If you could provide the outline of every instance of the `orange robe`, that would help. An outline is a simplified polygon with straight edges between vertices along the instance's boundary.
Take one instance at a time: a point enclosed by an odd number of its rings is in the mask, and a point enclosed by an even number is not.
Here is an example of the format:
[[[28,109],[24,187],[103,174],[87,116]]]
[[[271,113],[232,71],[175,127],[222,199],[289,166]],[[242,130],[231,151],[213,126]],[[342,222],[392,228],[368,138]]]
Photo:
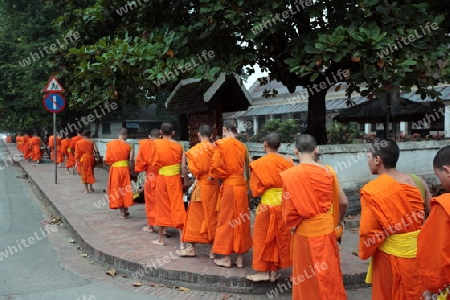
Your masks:
[[[79,135],[78,135],[71,138],[71,143],[70,147],[72,151],[72,166],[76,164],[77,164],[77,170],[78,174],[82,174],[81,173],[80,165],[78,159],[75,158],[76,146],[77,142],[83,139],[83,137]],[[70,153],[69,156],[70,158]]]
[[[70,164],[68,156],[68,150],[70,147],[70,143],[71,143],[70,139],[66,138],[65,138],[61,140],[61,154],[63,158],[63,161],[66,161],[66,167],[68,168],[71,167],[67,165],[71,165]]]
[[[23,136],[17,135],[16,138],[16,145],[17,149],[21,152],[23,152]]]
[[[183,229],[186,213],[183,200],[183,189],[181,180],[181,176],[179,173],[171,176],[165,175],[163,173],[167,174],[160,168],[181,164],[183,149],[180,143],[165,139],[154,139],[155,150],[149,165],[153,165],[159,169],[159,175],[156,181],[156,216],[155,225],[160,226],[165,226],[174,228]]]
[[[32,137],[29,141],[30,149],[31,147],[32,160],[34,161],[38,161],[42,160],[41,145],[41,141],[39,137]]]
[[[291,234],[282,217],[281,204],[281,192],[279,199],[272,200],[268,196],[268,201],[273,203],[271,205],[260,203],[257,209],[253,229],[253,269],[261,272],[272,271],[290,267],[291,263],[289,249],[290,251]],[[261,197],[268,189],[275,188],[282,189],[282,180],[279,173],[289,168],[294,166],[292,159],[275,153],[271,153],[252,162],[249,166],[251,171],[250,180],[250,188],[254,197]],[[276,203],[278,200],[280,204]]]
[[[94,149],[94,145],[92,141],[83,139],[77,142],[77,146],[75,154],[75,158],[79,160],[81,180],[83,184],[91,184],[95,183],[94,170],[94,155],[93,153]]]
[[[343,279],[340,267],[339,251],[334,230],[333,217],[330,210],[332,202],[333,180],[329,170],[324,167],[308,164],[301,164],[280,173],[283,183],[283,196],[282,209],[283,217],[288,228],[296,228],[292,238],[291,252],[292,258],[292,271],[293,299],[297,300],[322,299],[348,299],[343,284]]]
[[[436,294],[441,292],[448,288],[450,291],[450,242],[449,238],[450,228],[450,194],[449,193],[438,196],[432,199],[431,204],[431,212],[420,233],[418,239],[418,250],[416,259],[421,280],[422,285],[421,292],[428,290]]]
[[[57,158],[57,164],[59,164],[63,162],[64,160],[63,154],[61,150],[61,137],[57,136],[56,139],[57,145],[56,145],[57,147],[56,152],[57,150],[57,155],[56,160]],[[53,162],[54,160],[54,137],[52,134],[49,138],[49,145],[51,152],[51,153],[50,157]]]
[[[31,154],[31,150],[29,146],[29,140],[31,137],[27,135],[26,134],[23,138],[23,149],[24,159],[27,160],[30,158]]]
[[[365,185],[360,192],[361,200],[361,209],[360,232],[359,255],[361,259],[373,258],[372,287],[372,299],[391,299],[395,300],[412,299],[420,299],[421,294],[416,259],[412,258],[401,258],[384,252],[378,248],[390,235],[411,232],[422,229],[424,213],[424,202],[418,189],[410,185],[399,183],[389,176],[384,174]]]
[[[219,185],[217,180],[208,180],[208,175],[215,144],[207,142],[200,142],[186,152],[189,170],[196,179],[195,187],[192,192],[191,200],[189,206],[182,239],[185,242],[189,242],[209,244],[214,241],[217,224],[217,214],[216,209],[219,192]]]
[[[154,226],[156,221],[156,182],[158,174],[158,168],[150,164],[150,161],[154,152],[154,144],[152,140],[148,139],[139,141],[139,150],[136,156],[135,163],[135,171],[140,172],[146,171],[146,176],[144,186],[144,193],[146,212],[147,224],[150,226]]]
[[[249,206],[247,192],[247,183],[244,176],[245,160],[247,148],[244,144],[234,138],[226,137],[216,142],[216,147],[212,159],[209,175],[213,178],[223,180],[221,186],[218,207],[218,223],[212,251],[218,254],[229,255],[233,253],[242,254],[248,252],[252,245],[250,226],[250,221]]]
[[[128,163],[130,157],[131,145],[121,140],[114,140],[107,143],[106,146],[105,163],[111,165],[109,170],[108,187],[107,193],[108,195],[110,209],[126,208],[133,205],[133,197],[132,188],[130,180],[130,171]]]

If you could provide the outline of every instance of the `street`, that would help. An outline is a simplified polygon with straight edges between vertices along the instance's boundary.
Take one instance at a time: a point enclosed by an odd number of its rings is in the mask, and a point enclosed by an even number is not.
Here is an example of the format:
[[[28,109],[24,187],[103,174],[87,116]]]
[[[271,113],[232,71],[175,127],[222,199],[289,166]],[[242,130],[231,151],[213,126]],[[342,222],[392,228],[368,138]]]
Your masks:
[[[85,300],[104,299],[258,299],[268,299],[267,295],[232,295],[216,292],[191,291],[187,293],[177,290],[173,287],[142,281],[142,287],[133,287],[134,279],[118,274],[113,278],[104,272],[109,268],[82,256],[82,249],[77,249],[77,244],[69,242],[71,237],[69,232],[66,228],[66,224],[51,224],[51,215],[55,213],[45,200],[40,195],[37,189],[18,165],[7,164],[4,159],[0,159],[0,174],[0,299],[81,299]],[[348,291],[349,300],[370,299],[370,288]],[[7,157],[8,153],[3,143],[0,143],[0,158]],[[280,299],[287,299],[284,294]]]

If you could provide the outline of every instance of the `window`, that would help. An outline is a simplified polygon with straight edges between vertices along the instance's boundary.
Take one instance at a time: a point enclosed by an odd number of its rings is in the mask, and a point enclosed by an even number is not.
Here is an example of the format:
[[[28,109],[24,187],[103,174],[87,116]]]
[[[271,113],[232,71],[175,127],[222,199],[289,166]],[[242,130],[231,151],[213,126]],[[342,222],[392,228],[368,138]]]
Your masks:
[[[110,125],[112,124],[103,122],[102,125],[102,134],[111,134],[111,127]]]

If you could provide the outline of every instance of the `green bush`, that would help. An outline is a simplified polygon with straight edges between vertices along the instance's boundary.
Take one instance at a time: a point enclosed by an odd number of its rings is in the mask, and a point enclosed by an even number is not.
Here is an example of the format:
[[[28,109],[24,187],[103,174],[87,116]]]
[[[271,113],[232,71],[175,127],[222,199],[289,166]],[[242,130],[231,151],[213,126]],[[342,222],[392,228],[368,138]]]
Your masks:
[[[278,119],[273,119],[266,122],[259,133],[260,139],[264,139],[264,136],[271,132],[278,132],[281,138],[281,142],[286,143],[290,143],[294,142],[296,134],[300,131],[299,124],[298,120],[294,119],[289,119],[284,122]]]
[[[332,122],[329,127],[327,131],[328,131],[328,144],[348,144],[353,143],[355,139],[363,139],[363,134],[359,128],[359,123],[351,122],[347,124],[336,122]]]

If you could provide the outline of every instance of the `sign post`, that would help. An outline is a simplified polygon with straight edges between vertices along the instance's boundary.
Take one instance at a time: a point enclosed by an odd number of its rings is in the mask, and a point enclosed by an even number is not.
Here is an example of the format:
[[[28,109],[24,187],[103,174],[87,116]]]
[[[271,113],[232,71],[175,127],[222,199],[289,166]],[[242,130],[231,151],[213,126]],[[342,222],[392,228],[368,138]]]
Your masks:
[[[66,105],[66,101],[64,97],[60,93],[66,92],[58,81],[55,76],[51,76],[44,90],[45,94],[43,100],[43,104],[46,110],[53,113],[53,133],[54,143],[53,147],[54,161],[54,176],[55,184],[57,184],[57,138],[56,133],[57,129],[56,122],[56,113],[60,112],[64,109]]]

